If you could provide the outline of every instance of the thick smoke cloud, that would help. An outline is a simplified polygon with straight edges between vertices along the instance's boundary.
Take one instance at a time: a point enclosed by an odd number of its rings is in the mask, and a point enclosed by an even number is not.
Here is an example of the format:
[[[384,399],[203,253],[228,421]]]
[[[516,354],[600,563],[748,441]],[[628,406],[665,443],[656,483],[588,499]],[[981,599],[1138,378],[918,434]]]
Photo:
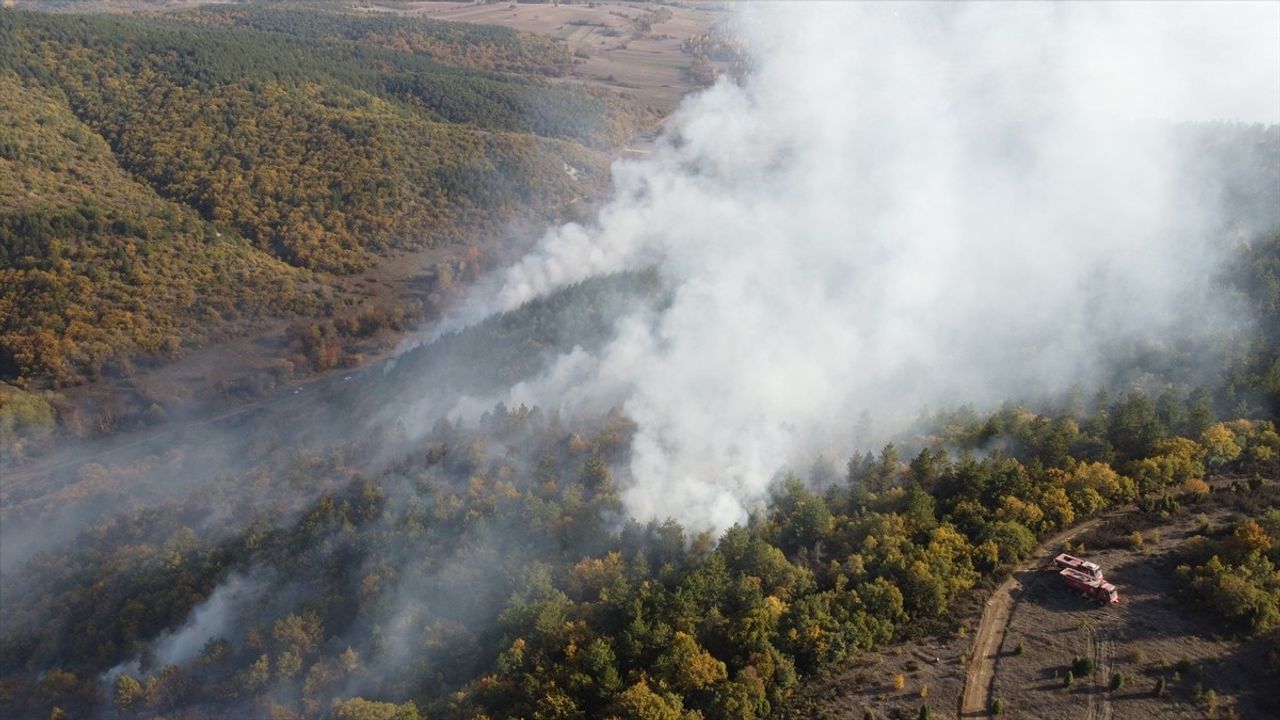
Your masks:
[[[465,324],[594,274],[655,264],[673,294],[669,308],[620,319],[616,339],[598,353],[567,353],[539,379],[516,386],[501,399],[576,411],[619,402],[637,423],[627,507],[639,519],[673,517],[696,529],[720,529],[745,518],[779,468],[821,448],[851,449],[858,416],[913,418],[921,407],[1027,397],[1094,380],[1118,345],[1191,340],[1219,320],[1208,283],[1223,243],[1212,203],[1194,189],[1166,121],[1230,118],[1275,122],[1280,113],[1277,6],[1058,4],[946,5],[748,5],[739,25],[756,69],[742,86],[725,81],[685,102],[650,159],[615,165],[616,196],[591,227],[561,227],[463,309],[452,325]],[[465,415],[495,399],[478,398],[457,410]]]

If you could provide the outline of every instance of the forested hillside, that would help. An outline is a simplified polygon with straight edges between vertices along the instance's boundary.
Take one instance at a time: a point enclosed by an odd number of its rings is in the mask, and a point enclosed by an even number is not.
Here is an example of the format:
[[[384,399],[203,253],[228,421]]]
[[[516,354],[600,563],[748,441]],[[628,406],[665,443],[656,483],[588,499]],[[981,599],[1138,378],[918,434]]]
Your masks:
[[[865,7],[911,33],[885,38],[906,60],[837,52],[852,35],[825,37],[817,21],[763,33],[787,62],[748,81],[840,90],[850,67],[869,65],[878,91],[803,110],[724,82],[685,108],[647,162],[622,167],[618,203],[588,214],[606,185],[613,151],[656,119],[629,99],[576,84],[563,46],[521,32],[341,11],[345,3],[266,2],[127,16],[51,15],[0,10],[0,669],[0,718],[7,720],[500,720],[735,720],[819,716],[801,690],[841,667],[863,673],[860,717],[946,717],[945,693],[892,673],[916,658],[960,684],[975,624],[995,586],[1090,519],[1098,538],[1140,549],[1173,521],[1193,531],[1164,537],[1162,607],[1205,621],[1253,673],[1220,692],[1262,692],[1280,673],[1280,125],[1153,124],[1176,167],[1136,152],[1120,178],[1172,172],[1191,189],[1174,204],[1118,193],[1078,227],[1070,216],[1094,211],[1056,196],[1125,163],[1094,165],[1093,133],[1053,132],[1053,148],[1026,147],[998,106],[1019,99],[1000,74],[1006,54],[968,53],[963,33],[996,25],[991,43],[1005,48],[1008,25],[954,9]],[[107,377],[87,393],[223,338],[256,344],[269,324],[281,335],[243,352],[269,355],[232,403],[130,407],[154,422],[77,433],[54,390]],[[455,278],[498,266],[507,235],[591,214],[596,226],[556,231],[460,310],[366,364],[342,341],[409,326],[448,306]],[[1109,693],[1048,666],[1035,669],[1046,703],[1076,699],[1095,716],[1125,715],[1119,671]],[[1096,336],[1076,371],[981,387],[983,377]],[[1090,160],[1020,198],[1002,170],[1045,150]],[[1168,320],[1137,277],[1145,273],[1177,286],[1216,299]],[[1137,232],[1176,231],[1176,259],[1144,255],[1101,227],[1116,222]],[[703,33],[685,44],[708,74],[714,59],[750,72],[743,47]],[[1169,660],[1170,692],[1218,714],[1190,659]],[[999,161],[970,163],[945,148],[971,122]],[[1092,608],[1065,616],[1100,660],[1117,653],[1089,628]],[[599,7],[647,34],[666,9]],[[376,274],[414,252],[412,293]],[[461,327],[490,305],[484,291],[531,300]],[[947,52],[890,84],[951,26]],[[1017,281],[1027,262],[1044,263],[1063,287]],[[894,340],[910,324],[933,330],[939,344]],[[955,392],[916,393],[933,376],[955,376]],[[964,646],[948,659],[919,652],[925,640]],[[1104,326],[1120,303],[1136,310],[1115,334]],[[801,82],[830,55],[830,85]],[[997,198],[952,191],[994,179]],[[200,371],[175,364],[172,382],[198,384]],[[1056,113],[1032,109],[1024,121],[1056,128]],[[1065,302],[1010,307],[1041,290]],[[1147,619],[1134,631],[1187,638]],[[988,284],[1027,290],[988,302]],[[830,370],[809,360],[868,356]],[[992,645],[994,656],[1022,654],[1022,642]],[[872,101],[912,112],[863,115]],[[1151,225],[1116,216],[1170,213]],[[937,240],[894,255],[916,235]],[[1080,250],[1085,272],[1062,272]],[[796,410],[767,396],[803,396]]]
[[[132,351],[172,357],[185,343],[199,343],[215,335],[224,322],[290,309],[305,313],[315,301],[303,288],[307,275],[277,259],[260,252],[232,232],[223,233],[188,207],[168,201],[120,168],[107,143],[84,124],[48,89],[25,84],[9,71],[0,75],[0,214],[0,376],[7,379],[48,375],[60,381],[99,375],[105,365]]]
[[[25,595],[4,607],[4,712],[43,719],[55,706],[76,715],[118,711],[130,717],[205,718],[233,713],[284,718],[416,717],[756,718],[780,708],[806,678],[854,654],[905,638],[956,632],[964,619],[951,613],[958,600],[1032,551],[1037,537],[1130,502],[1144,523],[1195,512],[1220,499],[1260,521],[1232,523],[1209,541],[1188,544],[1180,577],[1188,597],[1248,635],[1273,632],[1280,619],[1276,472],[1280,441],[1265,404],[1249,405],[1253,419],[1219,421],[1236,397],[1262,390],[1229,371],[1200,388],[1157,382],[1147,391],[1076,393],[1038,409],[1011,404],[989,415],[963,409],[930,416],[905,443],[852,454],[841,473],[822,464],[779,481],[772,504],[721,536],[691,535],[674,522],[638,524],[621,514],[633,424],[619,412],[569,420],[537,408],[497,406],[473,427],[440,422],[422,438],[407,438],[400,422],[327,450],[307,450],[282,427],[253,428],[254,444],[281,448],[244,473],[224,474],[188,495],[168,489],[183,473],[182,451],[135,465],[85,466],[65,492],[11,507],[5,521],[53,519],[66,502],[81,502],[102,514],[56,554],[38,554],[6,580]],[[410,353],[378,382],[337,396],[336,417],[363,418],[389,407],[424,375],[457,391],[518,382],[540,367],[539,354],[599,344],[618,305],[666,302],[656,276],[644,273],[592,280]],[[1248,302],[1267,302],[1270,271],[1259,245],[1243,249],[1236,286]],[[1274,364],[1277,349],[1270,329],[1258,328],[1246,345]],[[1205,480],[1241,478],[1214,491]],[[125,485],[148,502],[118,497]]]
[[[898,637],[949,630],[951,602],[981,579],[1031,552],[1037,535],[1135,499],[1144,513],[1192,512],[1207,496],[1206,473],[1274,473],[1280,439],[1269,422],[1218,423],[1181,397],[1161,407],[1138,392],[1078,417],[1063,409],[1040,415],[1015,407],[989,417],[951,418],[909,462],[892,447],[850,459],[846,478],[812,491],[794,477],[780,484],[772,508],[720,537],[690,537],[675,523],[641,525],[621,520],[616,468],[629,444],[631,425],[615,414],[572,425],[538,410],[497,408],[475,429],[442,424],[391,468],[371,477],[361,472],[390,437],[255,470],[248,484],[221,482],[201,493],[201,503],[168,503],[102,522],[80,534],[64,559],[41,555],[20,574],[29,600],[5,608],[5,712],[44,718],[54,706],[79,715],[114,706],[131,717],[203,718],[233,713],[277,717],[380,717],[755,718],[777,708],[807,674]],[[1230,553],[1262,569],[1228,584],[1206,602],[1254,605],[1240,613],[1251,631],[1267,631],[1276,623],[1275,512],[1262,527],[1242,526],[1254,545]],[[254,494],[294,494],[303,487],[323,494],[298,513],[251,512]],[[210,514],[257,518],[225,540],[195,528]],[[1249,508],[1275,507],[1275,484],[1235,488]],[[203,600],[216,604],[221,622],[189,618]],[[1212,563],[1188,578],[1195,589],[1204,573],[1226,572]],[[1010,450],[979,457],[973,451],[996,446]]]
[[[0,62],[6,110],[0,141],[0,188],[23,195],[22,203],[6,203],[0,223],[6,280],[0,293],[0,379],[78,383],[139,353],[177,353],[268,307],[280,314],[312,308],[296,282],[313,281],[307,291],[323,290],[326,275],[366,268],[385,249],[500,238],[514,216],[554,219],[568,205],[599,192],[606,177],[607,147],[641,127],[649,117],[620,98],[539,79],[445,64],[424,56],[422,48],[394,49],[353,42],[386,28],[347,16],[265,10],[210,10],[179,19],[39,15],[9,11],[0,12]],[[561,51],[544,41],[508,31],[445,28],[439,23],[405,26],[436,57],[490,67],[541,72],[557,63]],[[144,277],[165,278],[164,291],[148,294]],[[276,268],[270,295],[257,269]],[[129,262],[88,262],[111,253],[130,256]],[[296,34],[279,33],[273,23],[298,24]],[[139,285],[120,284],[129,272],[140,273]],[[108,319],[80,327],[87,313]]]
[[[354,15],[318,12],[315,3],[291,4],[279,3],[272,6],[243,4],[239,5],[205,6],[184,15],[183,20],[220,26],[241,27],[314,41],[339,39],[402,51],[433,58],[445,63],[489,70],[562,76],[572,64],[572,57],[565,47],[540,36],[519,32],[508,28],[436,21],[399,15]]]

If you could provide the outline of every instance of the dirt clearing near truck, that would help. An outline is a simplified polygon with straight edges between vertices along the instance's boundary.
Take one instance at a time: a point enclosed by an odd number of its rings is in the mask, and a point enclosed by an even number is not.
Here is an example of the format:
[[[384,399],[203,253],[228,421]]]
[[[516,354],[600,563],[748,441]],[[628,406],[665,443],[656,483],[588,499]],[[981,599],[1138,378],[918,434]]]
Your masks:
[[[1016,574],[1023,591],[1015,594],[1004,639],[996,654],[990,702],[1001,701],[1005,716],[1050,719],[1276,717],[1280,711],[1260,689],[1275,686],[1267,651],[1276,647],[1276,633],[1248,640],[1234,639],[1215,615],[1195,607],[1177,592],[1176,569],[1179,545],[1207,529],[1220,528],[1245,519],[1240,513],[1221,508],[1185,511],[1165,524],[1117,537],[1116,527],[1126,522],[1124,515],[1080,536],[1076,553],[1102,566],[1108,580],[1118,586],[1122,603],[1106,608],[1065,588],[1054,572],[1027,571]]]

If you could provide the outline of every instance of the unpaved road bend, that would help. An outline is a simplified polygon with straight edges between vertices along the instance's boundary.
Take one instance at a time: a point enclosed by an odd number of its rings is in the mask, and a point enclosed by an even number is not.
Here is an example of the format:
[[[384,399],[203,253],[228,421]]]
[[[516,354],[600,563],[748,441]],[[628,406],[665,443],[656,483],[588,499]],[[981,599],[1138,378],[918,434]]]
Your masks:
[[[975,634],[973,651],[965,675],[965,683],[960,706],[960,718],[983,717],[989,715],[991,700],[990,693],[998,653],[1004,638],[1009,621],[1015,595],[1021,588],[1015,574],[1011,574],[996,589],[986,604],[979,626]],[[1100,516],[1053,534],[1041,542],[1032,555],[1032,559],[1025,562],[1014,571],[1031,569],[1049,551],[1101,522],[1106,516]]]

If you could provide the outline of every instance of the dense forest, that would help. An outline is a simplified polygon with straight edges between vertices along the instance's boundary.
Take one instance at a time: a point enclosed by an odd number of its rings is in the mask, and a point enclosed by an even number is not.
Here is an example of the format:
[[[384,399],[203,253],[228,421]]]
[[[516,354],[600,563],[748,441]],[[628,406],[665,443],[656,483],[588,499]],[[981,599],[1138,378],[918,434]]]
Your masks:
[[[306,313],[315,301],[304,289],[306,274],[218,229],[185,206],[168,201],[121,169],[106,142],[78,119],[50,90],[25,84],[12,74],[0,74],[0,111],[5,119],[0,135],[0,287],[0,370],[5,378],[50,376],[59,380],[96,375],[123,350],[169,356],[181,351],[182,344],[205,341],[222,320],[257,316],[284,308]]]
[[[264,32],[279,33],[311,42],[340,39],[356,43],[392,49],[432,58],[444,63],[497,71],[563,76],[572,64],[572,57],[566,48],[543,37],[502,27],[438,21],[403,15],[354,15],[316,12],[315,3],[276,5],[221,5],[205,6],[181,16],[184,21],[229,27],[242,27]]]
[[[642,128],[652,117],[623,98],[573,85],[553,85],[540,78],[561,65],[562,48],[512,31],[424,22],[403,24],[404,42],[386,36],[386,24],[346,15],[267,9],[214,8],[184,15],[153,18],[39,15],[6,10],[0,16],[0,76],[5,121],[0,126],[0,182],[5,202],[0,221],[0,257],[6,278],[0,289],[0,379],[21,385],[43,381],[64,384],[86,381],[141,354],[157,358],[180,353],[265,312],[307,314],[325,293],[326,276],[366,268],[386,249],[501,238],[514,216],[555,220],[569,205],[599,193],[606,179],[607,148]],[[299,27],[302,34],[278,32],[281,24]]]
[[[1124,505],[1134,522],[1158,523],[1225,503],[1239,519],[1211,528],[1179,550],[1177,580],[1193,606],[1223,618],[1242,636],[1274,633],[1280,620],[1280,490],[1275,483],[1280,448],[1271,407],[1276,395],[1251,368],[1275,365],[1278,350],[1271,324],[1230,341],[1246,351],[1212,383],[1188,388],[1165,382],[1090,393],[1079,391],[1037,409],[1012,403],[988,415],[963,408],[925,418],[901,443],[851,455],[841,472],[825,462],[779,476],[771,503],[722,535],[692,534],[673,522],[635,523],[621,512],[633,424],[619,412],[569,420],[537,408],[497,406],[473,426],[440,422],[423,437],[394,424],[326,449],[309,450],[287,438],[260,464],[149,502],[120,498],[118,487],[170,484],[173,460],[79,470],[76,484],[50,501],[110,508],[56,552],[38,553],[5,580],[25,594],[4,608],[3,710],[23,718],[119,712],[122,717],[204,718],[236,713],[279,718],[523,717],[528,718],[757,718],[783,707],[804,679],[849,657],[899,639],[959,632],[958,601],[1033,551],[1039,536]],[[425,373],[461,390],[515,382],[537,369],[539,354],[602,342],[618,305],[665,302],[662,284],[653,273],[594,279],[409,353],[378,385],[342,400],[340,417],[362,417],[394,402],[405,386]],[[1275,242],[1241,247],[1237,271],[1223,287],[1273,313]],[[28,503],[13,509],[26,515],[52,510]],[[1248,418],[1221,420],[1241,408]]]
[[[719,537],[689,536],[675,523],[638,524],[622,519],[615,470],[628,447],[630,424],[617,414],[572,424],[534,409],[498,407],[473,429],[442,424],[383,472],[362,474],[384,437],[309,456],[202,493],[200,501],[166,504],[113,518],[86,529],[61,555],[38,555],[20,574],[29,600],[4,608],[6,712],[43,718],[56,707],[77,716],[112,704],[128,717],[216,717],[237,706],[245,714],[285,717],[485,717],[755,718],[782,704],[804,675],[897,637],[952,630],[948,607],[981,579],[1030,554],[1037,535],[1128,502],[1156,515],[1191,511],[1218,493],[1238,494],[1259,520],[1224,528],[1225,540],[1188,549],[1187,590],[1248,632],[1266,632],[1280,622],[1276,485],[1260,481],[1211,490],[1204,476],[1275,476],[1280,440],[1272,424],[1258,421],[1219,422],[1193,397],[1153,400],[1136,391],[1077,418],[1064,408],[1044,415],[1013,406],[990,416],[954,415],[938,422],[931,444],[907,459],[892,446],[851,457],[844,478],[781,479],[771,507]],[[257,512],[244,529],[222,537],[200,529],[208,513],[235,517],[251,494],[297,492],[305,487],[321,495],[296,513]],[[222,622],[192,622],[190,612],[205,601],[221,605]]]

